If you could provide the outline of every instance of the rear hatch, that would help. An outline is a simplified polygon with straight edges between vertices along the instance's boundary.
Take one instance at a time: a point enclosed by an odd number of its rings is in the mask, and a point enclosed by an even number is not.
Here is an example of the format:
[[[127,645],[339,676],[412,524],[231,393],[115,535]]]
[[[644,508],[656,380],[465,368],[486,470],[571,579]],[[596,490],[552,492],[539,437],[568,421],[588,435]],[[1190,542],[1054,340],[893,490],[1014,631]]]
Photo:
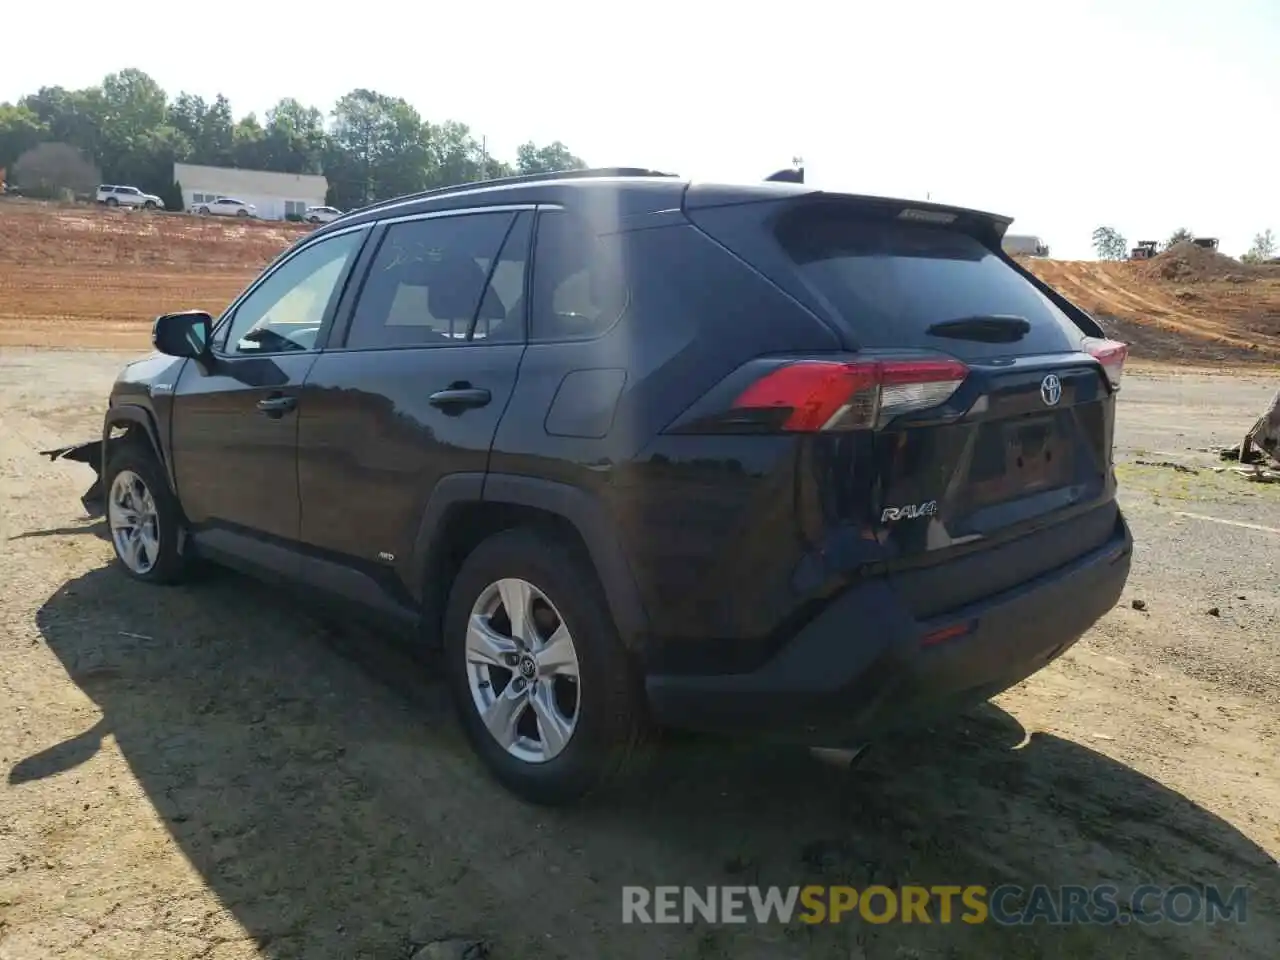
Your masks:
[[[998,252],[1006,220],[967,211],[819,194],[745,204],[699,206],[691,189],[690,218],[835,328],[849,351],[840,357],[777,358],[732,404],[740,418],[813,434],[813,444],[848,445],[841,474],[819,482],[843,488],[817,492],[820,502],[866,505],[824,517],[825,527],[855,524],[874,531],[884,564],[917,617],[937,616],[1021,583],[1102,545],[1114,534],[1117,520],[1111,460],[1114,401],[1125,354],[1123,345],[1102,339],[1095,324]],[[950,562],[969,555],[963,577]],[[819,548],[832,529],[815,532]]]

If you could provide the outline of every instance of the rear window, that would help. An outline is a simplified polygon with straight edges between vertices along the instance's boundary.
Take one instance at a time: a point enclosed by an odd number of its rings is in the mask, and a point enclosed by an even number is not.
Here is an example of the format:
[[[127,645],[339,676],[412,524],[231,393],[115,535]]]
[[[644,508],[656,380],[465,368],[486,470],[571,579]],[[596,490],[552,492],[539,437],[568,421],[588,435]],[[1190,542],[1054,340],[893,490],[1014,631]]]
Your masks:
[[[860,346],[932,348],[967,358],[1076,350],[1083,334],[1057,306],[977,239],[958,231],[933,225],[862,219],[839,213],[807,211],[787,217],[778,227],[778,239],[807,285],[828,302]],[[937,336],[926,332],[935,324],[965,318],[992,316],[1019,317],[1029,322],[1031,330],[1013,343],[994,343]]]

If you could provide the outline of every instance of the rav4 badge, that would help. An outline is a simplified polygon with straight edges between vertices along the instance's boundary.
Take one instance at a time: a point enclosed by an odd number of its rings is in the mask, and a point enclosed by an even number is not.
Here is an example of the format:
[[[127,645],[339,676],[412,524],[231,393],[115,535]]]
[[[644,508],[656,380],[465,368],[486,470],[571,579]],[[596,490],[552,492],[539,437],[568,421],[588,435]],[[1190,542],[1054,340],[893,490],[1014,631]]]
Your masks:
[[[889,507],[884,509],[881,516],[881,522],[892,522],[905,519],[915,519],[921,517],[935,516],[937,512],[937,503],[934,499],[918,504],[911,504],[899,507]]]

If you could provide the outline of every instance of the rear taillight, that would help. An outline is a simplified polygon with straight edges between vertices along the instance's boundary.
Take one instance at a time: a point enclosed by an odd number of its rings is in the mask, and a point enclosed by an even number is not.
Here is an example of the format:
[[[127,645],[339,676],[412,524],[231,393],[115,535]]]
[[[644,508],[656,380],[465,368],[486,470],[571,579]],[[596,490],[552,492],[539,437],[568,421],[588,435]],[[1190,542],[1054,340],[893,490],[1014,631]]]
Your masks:
[[[1096,359],[1102,366],[1113,389],[1118,389],[1122,377],[1124,365],[1127,358],[1127,344],[1109,339],[1091,338],[1085,341],[1084,350]]]
[[[895,417],[937,406],[951,397],[969,373],[964,363],[949,359],[849,362],[810,360],[797,361],[771,371],[742,392],[733,404],[734,411],[759,413],[786,412],[779,425],[781,429],[794,432],[866,429],[882,426]]]

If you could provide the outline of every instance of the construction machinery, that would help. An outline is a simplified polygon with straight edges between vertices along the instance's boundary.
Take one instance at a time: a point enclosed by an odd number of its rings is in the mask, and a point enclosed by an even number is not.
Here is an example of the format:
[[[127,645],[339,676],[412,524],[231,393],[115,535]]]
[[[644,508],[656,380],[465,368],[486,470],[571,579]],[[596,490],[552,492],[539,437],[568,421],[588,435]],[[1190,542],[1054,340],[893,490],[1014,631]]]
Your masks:
[[[1138,241],[1136,247],[1130,250],[1129,260],[1145,260],[1153,258],[1157,254],[1159,245],[1158,241]]]

